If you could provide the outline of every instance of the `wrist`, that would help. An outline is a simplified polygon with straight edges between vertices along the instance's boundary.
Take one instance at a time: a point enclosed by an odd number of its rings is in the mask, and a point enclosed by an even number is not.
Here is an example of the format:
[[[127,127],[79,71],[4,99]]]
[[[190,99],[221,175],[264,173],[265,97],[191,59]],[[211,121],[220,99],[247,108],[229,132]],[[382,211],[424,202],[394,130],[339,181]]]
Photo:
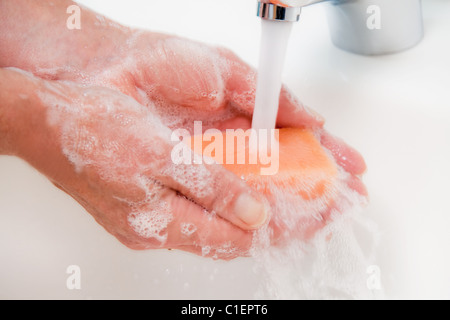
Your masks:
[[[81,8],[80,21],[81,30],[67,28],[67,22],[70,16],[67,12],[68,7],[77,3],[67,0],[51,1],[45,0],[40,1],[17,0],[13,1],[0,1],[0,29],[9,31],[0,33],[0,67],[15,67],[32,73],[46,79],[62,79],[67,72],[77,72],[86,71],[91,63],[98,63],[110,59],[116,50],[115,46],[120,46],[126,39],[129,29],[111,23],[108,19],[104,18],[85,8]]]
[[[0,69],[0,154],[7,155],[17,155],[25,144],[26,137],[33,131],[33,118],[38,109],[39,101],[36,96],[34,87],[38,85],[32,78],[19,70],[5,69]]]
[[[49,124],[48,109],[50,105],[41,98],[45,96],[51,100],[53,96],[57,96],[67,88],[65,85],[52,81],[47,81],[20,70],[14,69],[0,69],[0,111],[3,115],[4,125],[0,123],[4,130],[0,129],[0,154],[17,156],[54,181],[60,180],[71,170],[71,166],[62,152],[60,144],[60,132]]]

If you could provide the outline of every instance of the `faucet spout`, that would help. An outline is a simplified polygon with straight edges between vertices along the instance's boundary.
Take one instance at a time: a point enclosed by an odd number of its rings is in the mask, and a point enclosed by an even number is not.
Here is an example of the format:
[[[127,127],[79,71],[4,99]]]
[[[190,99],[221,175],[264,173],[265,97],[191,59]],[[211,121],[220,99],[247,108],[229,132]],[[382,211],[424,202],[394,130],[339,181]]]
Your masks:
[[[257,15],[261,18],[266,20],[295,22],[299,20],[301,12],[301,8],[307,6],[317,3],[326,1],[328,0],[258,0],[258,10]]]
[[[317,3],[322,2],[327,0],[262,0],[259,2],[268,3],[269,3],[283,7],[303,7]]]
[[[294,22],[299,21],[301,12],[301,7],[285,7],[280,5],[267,2],[258,2],[258,7],[257,16],[265,20],[278,21]]]
[[[421,0],[290,0],[258,0],[258,16],[265,20],[294,22],[300,20],[300,15],[303,7],[327,1],[328,22],[333,43],[338,47],[344,50],[363,55],[374,55],[394,53],[408,49],[418,44],[424,35],[421,5]]]

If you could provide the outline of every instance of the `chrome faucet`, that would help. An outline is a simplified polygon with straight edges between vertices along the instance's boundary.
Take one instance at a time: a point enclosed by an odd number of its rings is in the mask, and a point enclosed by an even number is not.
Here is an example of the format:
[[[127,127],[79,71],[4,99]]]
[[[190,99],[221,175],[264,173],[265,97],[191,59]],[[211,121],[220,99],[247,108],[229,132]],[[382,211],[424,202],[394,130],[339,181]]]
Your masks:
[[[269,20],[294,22],[300,20],[302,8],[316,3],[327,2],[327,11],[328,21],[332,42],[338,47],[344,50],[363,55],[375,55],[399,52],[413,47],[420,42],[424,35],[421,5],[421,0],[259,0],[258,5],[258,17]]]

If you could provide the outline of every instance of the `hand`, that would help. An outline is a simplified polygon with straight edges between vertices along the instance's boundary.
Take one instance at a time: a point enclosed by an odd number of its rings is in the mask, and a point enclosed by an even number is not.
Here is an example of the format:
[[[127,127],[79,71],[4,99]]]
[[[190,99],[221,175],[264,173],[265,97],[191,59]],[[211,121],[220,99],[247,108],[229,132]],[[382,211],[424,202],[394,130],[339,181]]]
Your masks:
[[[183,250],[210,257],[228,259],[248,255],[253,241],[253,232],[245,231],[261,225],[264,219],[247,225],[238,216],[252,211],[251,199],[263,201],[260,196],[246,187],[240,179],[220,166],[190,165],[174,166],[169,155],[174,145],[170,142],[171,130],[164,126],[157,116],[131,98],[116,91],[100,87],[87,87],[73,83],[57,81],[46,81],[22,74],[16,74],[22,87],[28,81],[34,85],[29,91],[38,96],[39,106],[27,111],[28,122],[22,127],[30,127],[30,134],[15,143],[19,148],[13,153],[26,160],[45,175],[58,187],[73,197],[109,232],[127,246],[134,249],[170,248]],[[354,179],[348,179],[349,186],[363,194],[357,175],[361,174],[365,168],[358,155],[323,132],[323,143],[332,150],[337,160],[348,159],[342,163]],[[330,219],[325,219],[308,230],[294,229],[290,236],[305,239],[305,232],[312,234],[328,223]],[[276,215],[268,227],[276,229],[275,220],[279,228],[279,220]],[[277,242],[282,232],[275,232],[272,241]],[[257,211],[266,209],[254,202]],[[272,203],[274,213],[278,208]],[[28,123],[35,124],[31,128]]]
[[[220,130],[241,128],[246,129],[251,128],[251,117],[255,100],[256,72],[227,49],[217,48],[175,37],[145,32],[133,31],[123,44],[113,46],[119,49],[113,54],[115,58],[97,59],[102,62],[101,68],[90,65],[92,69],[73,74],[64,73],[64,77],[76,81],[88,84],[98,84],[119,90],[125,94],[131,96],[154,112],[161,118],[163,123],[172,129],[182,128],[192,131],[194,121],[203,121],[203,129],[216,128]],[[284,87],[280,99],[280,109],[277,123],[279,127],[307,127],[318,132],[324,147],[330,150],[336,161],[348,174],[341,183],[363,195],[368,195],[360,179],[366,168],[364,161],[360,154],[340,140],[332,136],[322,129],[323,119],[303,105]],[[294,237],[307,239],[330,222],[332,210],[343,210],[335,204],[320,213],[322,218],[319,222],[310,217],[308,223],[299,221],[303,226],[288,226],[275,216],[271,222],[270,228],[274,229],[272,242],[276,244],[283,233],[285,238]],[[276,201],[271,201],[272,211],[275,215],[279,212]],[[286,230],[292,230],[286,237]],[[116,64],[115,59],[122,62]]]
[[[171,131],[161,123],[157,116],[131,98],[116,91],[99,87],[87,87],[67,82],[45,81],[17,71],[8,70],[10,81],[21,85],[16,93],[29,95],[27,99],[35,102],[14,110],[21,110],[27,120],[23,127],[29,130],[18,130],[15,141],[16,149],[11,153],[23,158],[48,177],[54,184],[77,200],[105,229],[127,246],[134,249],[172,248],[192,252],[201,255],[226,259],[246,255],[252,241],[252,233],[247,231],[263,224],[268,214],[260,196],[251,190],[237,177],[218,165],[173,165],[170,154],[174,144],[170,141]],[[252,212],[258,215],[256,220],[251,216]]]
[[[54,161],[45,158],[37,159],[29,152],[27,159],[47,175],[61,188],[78,200],[110,232],[129,247],[140,249],[158,247],[177,248],[224,259],[247,254],[253,234],[245,231],[253,225],[244,224],[231,213],[232,203],[238,195],[249,194],[256,199],[261,197],[249,190],[236,178],[220,168],[183,168],[197,178],[204,169],[219,178],[197,190],[192,189],[182,172],[173,173],[158,161],[151,169],[139,165],[154,158],[159,149],[167,156],[167,139],[153,149],[149,147],[151,142],[143,137],[156,137],[169,129],[184,128],[192,131],[193,120],[204,121],[203,129],[249,128],[253,108],[256,76],[255,71],[227,50],[209,46],[167,35],[131,30],[121,27],[109,27],[110,23],[88,11],[83,11],[83,16],[91,23],[92,31],[77,39],[75,48],[85,48],[74,55],[64,54],[71,45],[69,36],[60,38],[58,43],[52,43],[53,36],[39,39],[41,47],[48,48],[56,53],[52,55],[36,55],[20,61],[0,61],[3,65],[20,67],[30,71],[42,78],[54,80],[67,80],[90,86],[89,89],[66,83],[48,82],[59,90],[73,112],[65,115],[68,122],[74,116],[72,129],[78,127],[88,129],[89,135],[83,135],[76,129],[63,135],[57,129],[51,130],[50,136],[75,137],[81,141],[71,149],[85,155],[77,156],[56,145],[47,154],[55,154]],[[323,119],[302,105],[284,88],[281,96],[278,127],[310,127],[319,132],[324,146],[331,150],[337,161],[348,173],[348,184],[360,193],[366,194],[359,177],[366,168],[359,154],[321,129]],[[170,203],[168,210],[175,218],[161,221],[169,225],[159,236],[155,233],[158,229],[139,229],[140,223],[151,222],[156,216],[151,212],[165,207],[164,203]],[[123,143],[122,139],[131,135],[117,118],[117,113],[126,115],[126,119],[142,129],[142,134]],[[105,148],[92,151],[79,147],[89,145],[86,140],[95,136],[102,141],[110,141],[108,145],[119,149],[113,154]],[[81,105],[89,105],[90,122],[79,118],[76,110]],[[130,107],[128,111],[115,107],[106,113],[100,96],[116,105]],[[110,170],[122,179],[118,182],[106,181],[104,171],[110,166]],[[219,202],[225,191],[236,197],[227,205]],[[160,124],[152,132],[147,121],[150,117]],[[50,161],[57,169],[64,163],[65,169],[54,173]],[[77,159],[82,164],[78,172],[73,165]],[[117,91],[111,91],[92,86],[108,87]],[[206,214],[204,208],[210,212],[215,211],[217,215]],[[261,220],[254,221],[253,226],[260,226]],[[312,228],[317,231],[324,225],[320,224]],[[99,160],[103,160],[103,166],[95,165]],[[122,163],[121,167],[115,168],[114,163]],[[144,199],[159,200],[145,203]],[[109,156],[102,157],[102,150]],[[203,195],[211,188],[208,196]],[[248,210],[239,210],[242,214]]]
[[[0,27],[10,32],[1,34],[0,67],[14,67],[31,72],[37,76],[49,80],[67,80],[85,84],[112,88],[132,97],[142,104],[154,107],[167,125],[176,126],[185,123],[191,130],[193,113],[197,112],[195,119],[209,122],[212,126],[217,127],[226,120],[233,123],[232,119],[250,118],[253,110],[255,95],[256,72],[229,50],[214,47],[173,36],[126,28],[91,11],[83,8],[82,13],[82,31],[67,30],[64,23],[67,19],[66,8],[75,3],[66,0],[36,2],[24,0],[17,0],[16,3],[5,1],[0,3]],[[304,107],[287,89],[283,88],[278,122],[279,126],[321,126],[324,120],[312,111]],[[167,117],[169,105],[184,107],[169,110],[177,113],[178,121],[173,122],[173,117]],[[22,23],[14,23],[11,17],[20,16]],[[210,119],[221,119],[213,124]],[[19,2],[21,9],[16,10]]]

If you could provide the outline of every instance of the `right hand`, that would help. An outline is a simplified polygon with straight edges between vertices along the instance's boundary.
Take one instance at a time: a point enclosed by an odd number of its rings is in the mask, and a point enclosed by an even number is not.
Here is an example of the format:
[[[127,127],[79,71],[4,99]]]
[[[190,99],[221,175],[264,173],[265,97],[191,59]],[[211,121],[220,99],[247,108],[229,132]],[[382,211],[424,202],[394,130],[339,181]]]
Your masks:
[[[255,234],[251,231],[260,226],[269,218],[269,209],[261,195],[252,190],[239,178],[219,165],[174,165],[171,158],[171,152],[174,145],[170,140],[171,132],[153,113],[130,97],[111,89],[85,86],[65,81],[47,81],[13,70],[8,70],[22,88],[32,87],[28,90],[35,101],[26,112],[28,130],[21,130],[21,138],[14,141],[17,149],[11,152],[27,161],[46,176],[58,187],[73,197],[109,232],[125,245],[133,249],[151,249],[164,248],[177,249],[208,257],[227,259],[248,255]],[[362,158],[343,143],[323,132],[321,144],[330,149],[336,160],[350,175],[349,186],[362,194],[366,193],[358,177],[366,169]],[[303,238],[303,234],[291,236]]]
[[[99,87],[89,87],[67,82],[42,80],[14,70],[8,70],[24,88],[28,86],[38,105],[26,111],[29,129],[16,144],[19,148],[12,153],[24,159],[44,174],[58,187],[73,197],[109,232],[127,246],[134,249],[172,248],[196,253],[203,256],[227,259],[247,255],[252,242],[252,230],[263,224],[268,218],[269,210],[264,204],[262,197],[250,188],[238,177],[218,165],[174,165],[171,159],[171,152],[174,145],[170,140],[171,132],[154,114],[131,98],[116,91]]]
[[[219,166],[200,166],[184,169],[199,178],[200,171],[211,173],[211,181],[196,193],[181,169],[177,174],[169,164],[168,139],[159,135],[169,129],[163,125],[145,125],[145,118],[157,118],[166,114],[166,105],[177,104],[188,114],[195,110],[200,118],[195,120],[210,120],[216,112],[230,120],[211,123],[217,129],[249,128],[254,104],[255,71],[229,51],[169,36],[95,24],[97,17],[93,12],[83,11],[84,20],[94,22],[89,26],[87,21],[83,25],[91,31],[87,33],[71,33],[66,30],[49,29],[63,36],[59,37],[46,37],[26,42],[31,46],[37,42],[39,48],[48,48],[53,54],[30,55],[25,58],[14,55],[0,55],[2,66],[13,66],[30,71],[42,78],[71,81],[71,83],[28,79],[39,84],[40,90],[71,107],[58,118],[71,123],[72,132],[68,132],[68,126],[45,126],[47,117],[43,113],[39,122],[31,118],[31,122],[44,126],[34,130],[34,137],[25,140],[21,155],[82,204],[109,231],[127,246],[138,249],[158,247],[176,248],[201,254],[207,252],[205,248],[212,247],[208,255],[226,259],[247,254],[253,233],[246,231],[261,224],[264,219],[256,218],[247,224],[238,218],[239,213],[247,213],[253,210],[233,210],[239,195],[249,195],[258,201],[262,199],[234,176]],[[331,151],[337,161],[350,175],[349,184],[363,195],[365,190],[359,178],[365,169],[364,162],[358,153],[322,130],[323,120],[300,104],[285,88],[281,96],[278,123],[279,127],[300,126],[313,127],[322,132],[322,144]],[[128,215],[137,212],[136,202],[141,204],[144,215],[134,217],[134,222],[154,219],[149,204],[142,201],[150,194],[170,205],[174,218],[159,239],[167,238],[163,245],[159,240],[139,237],[128,224]],[[73,157],[85,163],[78,172],[64,150],[63,137],[69,144],[74,136],[79,142],[71,148],[81,155]],[[199,94],[194,88],[216,91],[214,83],[225,84],[214,100]],[[77,47],[86,49],[74,54],[65,54],[75,34],[80,36]],[[211,57],[228,67],[208,81],[214,62]],[[123,115],[143,131],[139,134],[124,126],[118,115]],[[177,114],[179,123],[192,127],[192,121]],[[101,145],[95,151],[84,148],[89,145],[89,139]],[[198,228],[191,237],[186,237],[186,228],[193,225]],[[104,177],[120,177],[120,181],[112,182]],[[39,21],[40,28],[47,28],[46,21]],[[152,136],[160,143],[154,150]],[[111,101],[113,108],[106,108],[106,101]],[[94,86],[105,86],[116,90],[102,89]],[[20,33],[9,38],[18,40]],[[103,159],[103,166],[95,165]],[[21,41],[15,44],[23,49]],[[151,231],[140,230],[144,235]],[[114,166],[121,163],[120,170]],[[235,249],[224,250],[223,246]],[[72,83],[83,83],[84,87]],[[46,111],[51,104],[44,105]]]

